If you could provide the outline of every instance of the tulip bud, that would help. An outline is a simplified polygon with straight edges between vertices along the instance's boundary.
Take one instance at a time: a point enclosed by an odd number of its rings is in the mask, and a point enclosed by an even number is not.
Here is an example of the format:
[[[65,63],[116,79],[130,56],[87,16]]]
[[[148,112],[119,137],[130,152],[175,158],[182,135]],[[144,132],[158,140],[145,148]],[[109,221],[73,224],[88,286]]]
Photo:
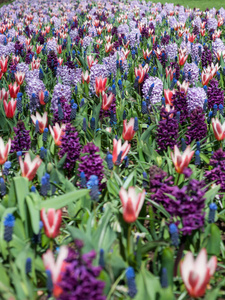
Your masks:
[[[53,165],[50,163],[48,163],[47,166],[47,172],[50,174],[53,169]]]

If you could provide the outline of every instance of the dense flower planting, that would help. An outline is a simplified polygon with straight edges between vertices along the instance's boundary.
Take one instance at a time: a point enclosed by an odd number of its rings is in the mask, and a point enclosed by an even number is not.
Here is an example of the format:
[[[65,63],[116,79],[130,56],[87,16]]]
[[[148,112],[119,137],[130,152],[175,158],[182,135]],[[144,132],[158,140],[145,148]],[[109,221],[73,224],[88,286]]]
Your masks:
[[[225,67],[225,9],[188,9],[181,5],[155,3],[142,1],[45,1],[17,0],[0,8],[0,239],[0,299],[7,300],[43,299],[86,300],[113,300],[120,299],[151,300],[203,298],[208,300],[225,299],[224,281],[225,263],[224,231],[225,213],[225,153],[224,148],[225,130],[224,107]]]

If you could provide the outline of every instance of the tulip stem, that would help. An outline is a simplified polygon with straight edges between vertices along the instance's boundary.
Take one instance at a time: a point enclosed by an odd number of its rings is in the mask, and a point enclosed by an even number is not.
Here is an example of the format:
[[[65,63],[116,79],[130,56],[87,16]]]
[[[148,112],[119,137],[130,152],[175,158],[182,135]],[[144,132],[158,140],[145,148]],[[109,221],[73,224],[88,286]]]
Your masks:
[[[129,255],[130,257],[132,247],[131,242],[131,237],[132,225],[130,224],[128,228],[127,241],[127,259],[129,259]]]
[[[50,242],[50,250],[53,251],[53,239],[51,239]]]
[[[177,185],[178,187],[180,176],[181,174],[179,172],[178,174],[175,181],[175,185]]]

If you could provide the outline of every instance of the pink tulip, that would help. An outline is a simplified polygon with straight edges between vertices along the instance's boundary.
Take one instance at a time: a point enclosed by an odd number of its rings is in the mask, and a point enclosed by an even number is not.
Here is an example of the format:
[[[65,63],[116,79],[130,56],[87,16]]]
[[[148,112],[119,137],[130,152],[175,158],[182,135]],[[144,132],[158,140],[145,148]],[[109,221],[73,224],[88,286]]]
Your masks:
[[[43,223],[44,227],[45,234],[50,238],[54,238],[59,235],[60,226],[62,221],[62,212],[59,208],[59,210],[52,209],[54,208],[48,209],[47,215],[45,210],[44,207],[41,211],[41,219]]]
[[[175,167],[176,172],[179,173],[183,173],[183,171],[189,164],[191,160],[194,153],[194,151],[191,151],[190,145],[188,146],[187,147],[182,155],[181,154],[176,144],[174,147],[174,152],[175,153],[171,152],[171,157]]]
[[[34,176],[35,178],[36,173],[42,162],[42,161],[39,156],[36,156],[33,161],[31,161],[30,154],[27,152],[25,155],[24,161],[23,162],[21,155],[19,158],[19,162],[22,173],[22,177],[24,177],[28,178],[29,181],[33,180]]]

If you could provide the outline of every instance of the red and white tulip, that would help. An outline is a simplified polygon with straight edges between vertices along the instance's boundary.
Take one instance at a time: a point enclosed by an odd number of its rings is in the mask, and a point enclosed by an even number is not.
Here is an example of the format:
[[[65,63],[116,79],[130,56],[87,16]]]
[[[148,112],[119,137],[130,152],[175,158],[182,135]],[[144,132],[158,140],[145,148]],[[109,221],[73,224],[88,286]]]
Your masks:
[[[190,145],[189,144],[183,153],[184,154],[181,154],[176,144],[174,147],[174,152],[175,153],[171,152],[171,157],[175,167],[176,172],[180,174],[183,173],[184,169],[187,168],[191,160],[194,153],[194,151],[191,151]]]
[[[60,125],[57,123],[56,122],[54,127],[53,125],[53,129],[49,124],[49,129],[52,136],[56,145],[59,146],[61,145],[61,139],[63,135],[64,137],[66,125],[64,124],[63,123],[60,128]]]
[[[36,125],[36,121],[38,121],[39,127],[40,134],[41,133],[43,133],[45,128],[47,127],[48,118],[47,116],[47,112],[44,112],[43,116],[40,115],[39,112],[36,112],[36,117],[35,115],[31,115],[31,119],[32,119],[34,125]]]
[[[85,81],[88,85],[90,81],[90,77],[88,71],[86,70],[84,74],[82,71],[81,77],[83,85],[84,83]]]
[[[3,87],[1,91],[0,89],[0,100],[6,100],[7,101],[9,97],[10,93],[9,95],[9,91],[6,91]]]
[[[8,155],[10,151],[11,147],[11,141],[10,137],[6,145],[5,145],[3,140],[0,136],[0,165],[2,165],[7,161]]]
[[[54,238],[59,235],[60,226],[62,221],[62,212],[60,209],[56,210],[53,208],[48,209],[48,210],[47,214],[44,208],[41,211],[41,219],[43,223],[45,234],[50,238]]]
[[[7,118],[13,118],[15,114],[16,108],[16,106],[17,100],[11,99],[7,104],[7,102],[5,99],[3,102],[5,113]]]
[[[184,260],[180,264],[180,272],[186,288],[188,292],[191,297],[196,298],[204,296],[206,289],[211,277],[212,277],[216,270],[217,264],[217,256],[212,256],[208,262],[207,259],[207,253],[205,248],[203,248],[198,255],[196,259],[194,259],[193,255],[190,251],[186,254]]]
[[[17,71],[15,74],[15,79],[18,85],[22,85],[24,81],[25,77],[25,73],[23,72]]]
[[[112,160],[114,164],[116,164],[118,157],[122,151],[121,159],[120,162],[117,162],[120,164],[128,153],[130,149],[131,145],[127,142],[129,141],[124,141],[126,142],[122,145],[121,139],[118,140],[118,141],[115,139],[113,139],[113,151],[112,156],[113,156]]]
[[[220,141],[224,140],[225,136],[225,121],[222,125],[220,122],[218,118],[213,118],[212,121],[212,125],[215,138],[219,141]]]
[[[0,59],[0,66],[3,73],[6,73],[7,69],[8,57],[6,57],[3,55]]]
[[[17,82],[14,82],[13,86],[11,82],[9,86],[8,84],[9,90],[9,91],[11,98],[15,98],[13,99],[17,98],[17,95],[20,89],[20,85],[17,85]]]
[[[102,94],[102,92],[105,92],[106,88],[107,78],[102,78],[102,76],[98,77],[96,77],[95,80],[95,91],[97,96],[100,96],[98,95]]]
[[[123,208],[123,219],[128,223],[132,223],[136,221],[138,217],[144,202],[145,198],[145,194],[146,194],[145,190],[144,190],[140,193],[137,194],[134,187],[129,187],[128,189],[128,193],[122,186],[119,193]]]
[[[36,173],[42,162],[42,161],[38,155],[35,157],[33,161],[31,161],[31,158],[29,153],[28,151],[25,155],[24,161],[22,160],[22,156],[19,156],[19,162],[22,174],[22,177],[24,177],[28,178],[29,181],[33,180],[34,176],[35,178]]]
[[[68,264],[65,260],[68,256],[69,251],[67,246],[61,246],[60,249],[57,259],[55,260],[53,253],[50,249],[47,250],[45,254],[43,254],[42,258],[44,265],[45,269],[50,271],[51,273],[52,280],[53,286],[53,294],[55,297],[59,297],[62,292],[62,288],[58,285],[60,283],[62,276],[62,272],[64,272],[67,264]]]
[[[108,110],[110,107],[112,103],[114,96],[111,92],[109,96],[104,92],[102,92],[102,109],[104,110]]]
[[[127,124],[127,120],[123,120],[123,131],[122,135],[123,139],[127,141],[131,141],[133,138],[135,134],[134,127],[134,118],[131,118],[129,122]]]
[[[172,101],[173,103],[172,99],[172,97],[175,93],[175,90],[174,89],[172,90],[168,89],[164,89],[165,102],[166,106],[168,104],[172,106]]]

